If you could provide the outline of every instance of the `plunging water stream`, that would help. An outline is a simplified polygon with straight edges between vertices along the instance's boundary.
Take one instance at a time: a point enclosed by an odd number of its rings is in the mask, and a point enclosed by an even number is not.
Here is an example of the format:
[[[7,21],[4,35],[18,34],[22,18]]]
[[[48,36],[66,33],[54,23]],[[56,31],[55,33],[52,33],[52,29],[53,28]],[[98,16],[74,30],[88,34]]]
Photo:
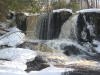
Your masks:
[[[41,15],[37,23],[37,29],[39,29],[35,32],[37,32],[36,35],[37,33],[37,38],[42,39],[40,40],[44,40],[57,39],[58,38],[61,30],[61,28],[64,22],[69,19],[69,17],[73,14],[68,11],[60,10],[60,12],[56,11],[53,11],[46,14],[46,13]]]

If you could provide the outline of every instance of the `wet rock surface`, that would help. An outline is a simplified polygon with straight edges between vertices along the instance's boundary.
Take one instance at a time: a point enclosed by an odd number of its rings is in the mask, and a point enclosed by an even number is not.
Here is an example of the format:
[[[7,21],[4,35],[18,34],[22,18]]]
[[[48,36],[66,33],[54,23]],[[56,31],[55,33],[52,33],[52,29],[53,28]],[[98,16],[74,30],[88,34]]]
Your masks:
[[[27,26],[26,21],[27,17],[22,13],[16,13],[15,17],[15,21],[17,25],[17,27],[21,30],[23,30],[21,31],[25,33],[27,29]]]
[[[82,50],[78,48],[73,45],[72,46],[70,45],[71,46],[66,46],[63,48],[64,52],[64,54],[69,55],[67,56],[73,55],[77,55],[84,54],[86,52],[82,52]]]
[[[36,42],[25,42],[21,44],[16,47],[22,48],[34,50],[36,50],[36,46],[40,43]]]
[[[61,74],[63,75],[99,75],[100,73],[100,71],[96,71],[85,69],[76,69],[76,70],[72,72],[67,72]]]
[[[45,68],[49,67],[49,66],[48,62],[44,59],[43,60],[42,56],[38,56],[35,58],[36,59],[30,62],[27,62],[26,65],[27,65],[27,69],[25,71],[29,72],[32,71],[39,71]]]

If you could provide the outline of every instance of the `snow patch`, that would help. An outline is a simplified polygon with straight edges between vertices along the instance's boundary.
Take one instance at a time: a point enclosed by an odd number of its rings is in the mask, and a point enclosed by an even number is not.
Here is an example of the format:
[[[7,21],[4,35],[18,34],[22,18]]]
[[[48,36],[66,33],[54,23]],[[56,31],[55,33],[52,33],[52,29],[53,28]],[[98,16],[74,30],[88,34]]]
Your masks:
[[[13,28],[7,29],[11,32],[9,32],[0,37],[0,45],[3,45],[14,46],[18,45],[24,42],[25,40],[25,34],[20,31],[20,30],[15,27]]]
[[[72,13],[72,10],[70,9],[62,8],[64,9],[59,9],[53,10],[54,14],[56,12],[60,13],[58,12],[66,11]]]
[[[4,70],[0,69],[0,75],[29,75],[24,71],[22,71],[10,69],[6,69]]]
[[[100,9],[94,8],[90,9],[85,9],[77,11],[76,13],[82,13],[93,12],[100,13]]]
[[[28,62],[32,60],[34,60],[34,59],[37,55],[37,53],[33,51],[28,49],[16,48],[4,48],[6,49],[1,49],[0,52],[0,75],[28,75],[24,70],[28,69],[27,68],[26,62]]]
[[[28,74],[31,75],[62,75],[62,73],[69,71],[74,71],[74,69],[68,68],[57,68],[53,66],[51,66],[47,68],[40,71],[32,71]]]
[[[12,61],[2,61],[1,59],[0,64],[0,69],[4,70],[2,69],[9,69],[7,70],[11,69],[22,70],[23,71],[27,69],[27,68],[26,64],[18,62]]]
[[[29,16],[37,16],[41,14],[38,13],[33,13],[35,14],[32,13],[24,12],[23,11],[24,15]]]
[[[36,52],[33,51],[28,49],[16,48],[8,48],[4,49],[1,49],[0,52],[0,59],[5,59],[13,61],[16,61],[24,63],[28,62],[28,61],[32,60],[37,56]]]

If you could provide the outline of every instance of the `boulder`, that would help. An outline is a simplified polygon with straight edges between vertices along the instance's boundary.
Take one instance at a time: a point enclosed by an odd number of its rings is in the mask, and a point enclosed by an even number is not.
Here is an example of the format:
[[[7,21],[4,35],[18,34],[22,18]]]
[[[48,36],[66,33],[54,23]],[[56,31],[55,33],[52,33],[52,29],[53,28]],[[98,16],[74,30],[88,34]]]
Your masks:
[[[36,59],[30,62],[28,62],[26,63],[27,67],[26,71],[28,72],[33,71],[39,71],[45,68],[49,67],[49,65],[45,59],[41,56],[38,56],[35,58]]]

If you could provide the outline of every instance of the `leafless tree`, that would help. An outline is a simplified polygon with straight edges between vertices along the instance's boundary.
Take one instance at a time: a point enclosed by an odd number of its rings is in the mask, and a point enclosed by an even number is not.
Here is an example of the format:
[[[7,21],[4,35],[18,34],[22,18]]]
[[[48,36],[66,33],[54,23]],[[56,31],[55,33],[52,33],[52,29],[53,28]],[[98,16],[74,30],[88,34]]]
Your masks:
[[[98,6],[97,5],[98,3],[97,2],[99,1],[96,0],[96,9]]]
[[[90,8],[89,1],[87,0],[85,0],[87,4],[87,8]]]
[[[82,9],[82,0],[80,0],[80,9]]]

